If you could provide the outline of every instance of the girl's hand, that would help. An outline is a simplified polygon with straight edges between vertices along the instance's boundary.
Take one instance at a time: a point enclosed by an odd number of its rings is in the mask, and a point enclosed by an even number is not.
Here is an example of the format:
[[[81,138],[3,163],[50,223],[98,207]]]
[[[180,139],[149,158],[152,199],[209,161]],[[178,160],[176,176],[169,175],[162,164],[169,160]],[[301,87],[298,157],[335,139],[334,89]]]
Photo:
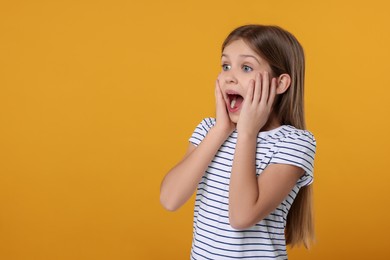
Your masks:
[[[248,135],[252,137],[257,135],[260,130],[267,122],[270,115],[272,111],[272,107],[276,94],[276,78],[272,78],[270,83],[268,71],[262,74],[260,73],[256,75],[255,81],[251,80],[244,102],[243,107],[242,107],[237,125],[237,130],[239,135]]]
[[[217,79],[216,82],[215,90],[216,104],[216,123],[215,128],[222,132],[222,133],[226,135],[226,138],[233,132],[235,128],[235,124],[231,121],[226,107],[226,103],[221,89],[220,88],[219,83],[219,79]]]

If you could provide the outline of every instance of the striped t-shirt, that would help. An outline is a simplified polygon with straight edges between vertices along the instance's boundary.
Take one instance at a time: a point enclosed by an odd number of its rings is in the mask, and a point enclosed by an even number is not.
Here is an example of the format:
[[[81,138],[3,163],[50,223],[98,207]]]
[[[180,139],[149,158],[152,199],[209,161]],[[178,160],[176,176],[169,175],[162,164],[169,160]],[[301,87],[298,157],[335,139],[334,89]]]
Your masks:
[[[293,165],[303,168],[305,172],[285,199],[271,214],[252,227],[244,230],[237,230],[231,227],[229,223],[228,207],[229,199],[229,183],[237,137],[237,131],[233,132],[219,149],[198,185],[194,210],[193,239],[191,253],[191,259],[208,259],[212,260],[223,259],[287,259],[285,236],[285,228],[287,215],[293,201],[301,187],[313,183],[313,167],[316,144],[314,137],[309,131],[297,129],[288,125],[284,125],[272,130],[259,133],[257,139],[256,164],[256,172],[258,176],[270,164],[276,163]],[[196,128],[189,141],[196,146],[200,144],[216,121],[212,118],[205,118]]]

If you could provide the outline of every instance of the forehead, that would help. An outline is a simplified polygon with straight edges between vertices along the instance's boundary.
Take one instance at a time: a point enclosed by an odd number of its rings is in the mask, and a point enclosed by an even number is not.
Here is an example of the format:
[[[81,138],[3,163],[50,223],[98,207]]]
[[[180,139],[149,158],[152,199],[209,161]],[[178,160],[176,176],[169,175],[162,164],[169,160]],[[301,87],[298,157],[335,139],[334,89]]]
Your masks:
[[[224,49],[222,53],[222,56],[225,56],[232,57],[244,55],[245,56],[250,55],[255,57],[261,59],[261,58],[255,51],[250,48],[248,44],[246,44],[244,40],[241,39],[237,39],[228,44]]]

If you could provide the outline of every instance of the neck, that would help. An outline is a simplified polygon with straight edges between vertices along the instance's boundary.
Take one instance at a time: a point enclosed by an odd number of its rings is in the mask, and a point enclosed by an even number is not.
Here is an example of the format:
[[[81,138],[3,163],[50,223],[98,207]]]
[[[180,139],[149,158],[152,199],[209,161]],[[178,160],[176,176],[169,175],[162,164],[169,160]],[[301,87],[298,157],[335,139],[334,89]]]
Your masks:
[[[271,114],[266,124],[262,127],[260,131],[269,131],[274,129],[282,125],[274,113],[271,113]]]

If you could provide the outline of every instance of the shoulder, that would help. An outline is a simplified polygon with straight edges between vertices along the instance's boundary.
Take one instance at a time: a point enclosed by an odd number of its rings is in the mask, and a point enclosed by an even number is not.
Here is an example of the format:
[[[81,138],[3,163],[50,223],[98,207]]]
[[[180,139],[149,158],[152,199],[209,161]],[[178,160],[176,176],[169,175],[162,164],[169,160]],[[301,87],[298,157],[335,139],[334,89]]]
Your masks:
[[[216,121],[216,119],[211,117],[207,117],[209,118],[204,118],[198,125],[198,127],[202,128],[203,130],[207,132],[215,125]]]
[[[283,128],[279,131],[279,145],[284,143],[289,144],[293,144],[305,147],[308,149],[313,150],[313,152],[315,152],[316,146],[316,140],[314,136],[310,131],[306,130],[298,129],[290,125],[285,125],[281,127]]]
[[[312,183],[313,179],[314,161],[316,150],[316,140],[314,136],[310,131],[298,129],[292,126],[286,125],[288,126],[283,126],[282,130],[278,133],[280,137],[278,141],[275,145],[275,152],[271,160],[271,163],[280,164],[288,164],[296,166],[302,168],[305,172],[303,176],[299,180],[297,184],[301,187]]]
[[[199,145],[200,143],[205,137],[211,128],[215,125],[216,121],[214,118],[208,117],[210,118],[205,118],[198,124],[193,132],[192,136],[191,136],[189,141],[195,145]]]

